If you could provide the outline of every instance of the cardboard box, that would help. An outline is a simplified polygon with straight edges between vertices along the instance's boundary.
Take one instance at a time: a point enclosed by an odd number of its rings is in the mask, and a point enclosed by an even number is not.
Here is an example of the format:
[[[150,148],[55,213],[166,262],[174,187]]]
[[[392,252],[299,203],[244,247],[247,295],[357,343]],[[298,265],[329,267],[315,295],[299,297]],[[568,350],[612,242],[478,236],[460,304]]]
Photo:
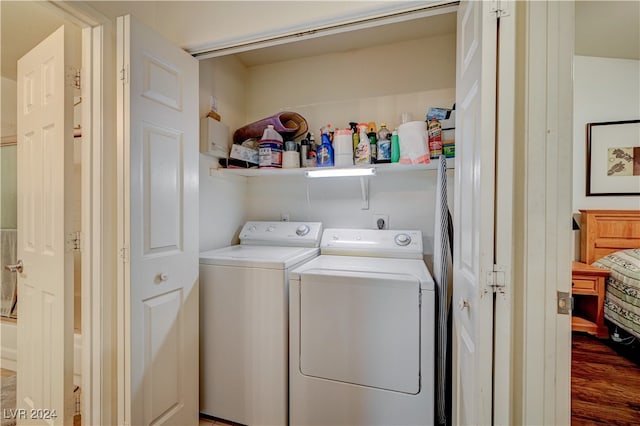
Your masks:
[[[232,158],[253,163],[258,166],[259,160],[259,151],[254,149],[248,148],[238,144],[232,144],[232,150],[231,148],[230,158]]]
[[[210,117],[205,117],[201,119],[200,126],[200,152],[218,158],[226,158],[229,151],[229,143],[230,139],[229,134],[229,128],[220,122]]]

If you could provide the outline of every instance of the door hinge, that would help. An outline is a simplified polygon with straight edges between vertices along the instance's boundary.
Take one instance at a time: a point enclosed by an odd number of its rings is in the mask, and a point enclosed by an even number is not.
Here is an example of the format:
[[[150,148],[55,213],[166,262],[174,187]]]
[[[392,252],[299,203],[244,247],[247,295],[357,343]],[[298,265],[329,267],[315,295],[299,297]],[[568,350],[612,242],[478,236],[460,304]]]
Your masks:
[[[124,263],[128,263],[129,261],[129,251],[128,247],[122,247],[119,251],[119,255],[120,257]]]
[[[77,89],[81,89],[81,70],[74,68],[68,65],[65,69],[65,84],[70,87]]]
[[[128,82],[127,81],[127,73],[125,68],[122,68],[120,71],[120,75],[119,79],[124,83]]]
[[[490,13],[494,15],[495,15],[496,19],[497,19],[511,15],[506,4],[507,2],[499,0],[496,0],[491,3]]]
[[[498,265],[494,264],[492,271],[487,272],[487,278],[488,286],[492,288],[493,293],[504,293],[507,285],[507,268],[502,265]]]
[[[557,291],[557,313],[560,314],[569,315],[573,308],[574,304],[574,300],[569,292],[565,292]]]
[[[80,231],[75,231],[67,234],[67,238],[65,243],[65,247],[67,252],[71,252],[75,251],[80,252],[82,249],[82,235]]]

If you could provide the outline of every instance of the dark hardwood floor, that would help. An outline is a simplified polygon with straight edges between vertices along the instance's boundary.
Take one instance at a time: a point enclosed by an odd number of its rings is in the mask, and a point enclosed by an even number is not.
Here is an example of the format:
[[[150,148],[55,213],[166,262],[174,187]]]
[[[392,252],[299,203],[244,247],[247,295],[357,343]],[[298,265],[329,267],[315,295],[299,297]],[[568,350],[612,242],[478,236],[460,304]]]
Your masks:
[[[617,352],[618,348],[605,340],[601,340],[587,334],[574,332],[572,340],[572,384],[571,388],[572,406],[572,425],[640,425],[640,363],[640,354],[622,356]]]

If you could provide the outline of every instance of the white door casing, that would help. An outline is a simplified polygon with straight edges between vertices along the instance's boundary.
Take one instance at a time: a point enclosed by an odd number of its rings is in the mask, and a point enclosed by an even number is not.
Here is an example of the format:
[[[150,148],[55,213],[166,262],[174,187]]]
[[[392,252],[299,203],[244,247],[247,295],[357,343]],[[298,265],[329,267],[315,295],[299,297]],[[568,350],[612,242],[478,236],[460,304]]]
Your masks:
[[[195,59],[127,15],[118,19],[117,69],[121,70],[118,94],[119,232],[121,254],[118,306],[119,352],[118,416],[120,424],[142,425],[157,424],[196,425],[198,421],[198,125],[198,64]]]
[[[26,410],[17,415],[19,424],[66,424],[71,421],[75,407],[73,393],[73,255],[67,243],[71,229],[71,215],[64,212],[71,211],[73,144],[73,70],[67,68],[72,53],[70,36],[62,26],[18,61],[18,139],[17,150],[18,172],[18,259],[22,260],[25,269],[18,275],[19,308],[18,323],[18,343],[17,408]]]
[[[493,319],[493,294],[488,279],[493,270],[494,256],[494,230],[496,90],[496,53],[497,19],[487,2],[463,1],[459,6],[457,30],[457,55],[456,104],[457,112],[456,141],[458,145],[455,168],[454,225],[453,289],[452,372],[453,424],[470,424],[487,425],[492,423]]]

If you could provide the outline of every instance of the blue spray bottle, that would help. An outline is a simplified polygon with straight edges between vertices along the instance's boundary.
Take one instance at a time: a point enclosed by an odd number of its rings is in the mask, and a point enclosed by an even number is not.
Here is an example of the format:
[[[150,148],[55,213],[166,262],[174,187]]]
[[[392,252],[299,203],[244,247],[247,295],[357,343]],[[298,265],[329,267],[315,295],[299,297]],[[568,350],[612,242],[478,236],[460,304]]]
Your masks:
[[[322,142],[320,146],[317,151],[316,164],[317,167],[334,167],[334,153],[332,145],[328,133],[322,133]]]

